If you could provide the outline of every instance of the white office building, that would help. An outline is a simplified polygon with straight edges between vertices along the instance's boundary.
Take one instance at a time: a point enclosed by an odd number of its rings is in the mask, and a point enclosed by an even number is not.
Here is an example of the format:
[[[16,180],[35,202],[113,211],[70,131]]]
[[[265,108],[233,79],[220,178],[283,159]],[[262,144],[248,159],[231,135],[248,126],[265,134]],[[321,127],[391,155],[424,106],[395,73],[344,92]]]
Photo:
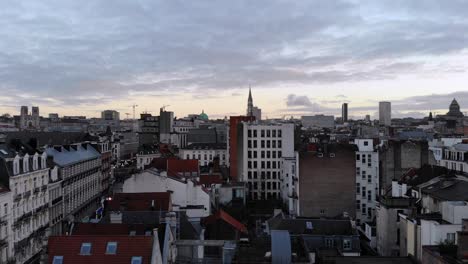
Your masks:
[[[298,154],[294,150],[294,124],[289,123],[279,124],[264,124],[256,122],[244,122],[238,140],[239,149],[238,154],[238,179],[248,183],[249,195],[253,200],[278,199],[282,199],[285,204],[287,204],[291,213],[297,214],[298,210],[299,181],[298,164]]]
[[[210,164],[216,157],[219,158],[219,165],[226,165],[227,161],[227,149],[225,143],[193,143],[184,148],[179,150],[179,157],[186,160],[193,159],[197,159],[199,162],[199,166],[206,166]]]
[[[355,139],[354,143],[358,147],[358,151],[356,151],[356,219],[358,223],[362,223],[371,221],[375,215],[376,198],[379,188],[379,161],[378,152],[374,149],[373,139]]]

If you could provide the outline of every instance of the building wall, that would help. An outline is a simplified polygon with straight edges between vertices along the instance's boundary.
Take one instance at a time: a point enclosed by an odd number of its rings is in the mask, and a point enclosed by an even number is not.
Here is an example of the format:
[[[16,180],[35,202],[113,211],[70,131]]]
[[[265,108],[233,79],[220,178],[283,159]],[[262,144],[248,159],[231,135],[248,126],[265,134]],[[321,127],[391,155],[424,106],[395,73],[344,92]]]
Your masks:
[[[389,208],[381,204],[376,206],[376,213],[377,235],[377,249],[378,253],[382,256],[398,256],[400,253],[400,243],[401,239],[398,238],[400,234],[399,225],[400,219],[397,215],[400,213],[408,215],[409,210],[405,208]]]
[[[379,102],[379,123],[382,125],[387,126],[391,126],[391,103],[389,102]]]
[[[13,250],[14,242],[12,238],[12,225],[11,221],[13,220],[11,215],[12,203],[12,195],[11,191],[5,191],[0,194],[0,244],[3,244],[0,248],[0,263],[7,263],[8,260],[14,258],[14,254]]]
[[[180,149],[179,152],[179,157],[182,159],[196,159],[199,161],[199,165],[201,166],[205,166],[212,162],[215,157],[219,157],[220,165],[226,165],[227,163],[227,150],[225,149]]]
[[[189,205],[203,205],[205,209],[202,215],[207,217],[210,213],[210,197],[208,193],[203,190],[202,186],[196,185],[191,181],[184,182],[179,180],[173,179],[163,175],[148,171],[144,171],[135,175],[124,182],[122,189],[124,193],[157,192],[165,192],[170,191],[171,193],[172,204],[177,205],[181,207],[185,207]]]
[[[422,255],[422,246],[437,245],[442,242],[444,242],[447,238],[447,233],[455,234],[454,244],[456,244],[457,240],[456,236],[458,231],[462,231],[462,224],[457,225],[453,225],[439,224],[438,222],[429,220],[421,220],[421,242],[420,246],[418,256]]]
[[[358,151],[356,151],[356,218],[359,223],[370,221],[375,217],[375,202],[378,196],[379,184],[379,163],[378,152],[374,150],[373,142],[372,139],[356,139],[355,143],[358,147]]]
[[[300,216],[315,217],[335,217],[344,213],[348,213],[350,217],[355,217],[356,207],[356,163],[355,150],[349,145],[341,146],[336,144],[333,157],[330,156],[331,152],[320,157],[314,152],[301,153],[299,161],[300,185],[299,183],[300,194],[299,198],[300,212]]]
[[[239,169],[238,174],[238,178],[248,183],[250,197],[255,200],[274,199],[281,199],[281,180],[285,178],[282,168],[285,158],[291,158],[293,163],[295,163],[294,143],[294,124],[288,124],[266,125],[255,123],[243,123],[241,131],[238,138],[242,140],[242,143],[238,153],[238,165]]]
[[[238,125],[242,122],[254,121],[256,117],[248,116],[231,116],[229,123],[228,131],[227,136],[228,134],[227,141],[228,165],[230,168],[230,176],[233,181],[239,181],[238,174],[238,140],[239,142],[238,133]]]

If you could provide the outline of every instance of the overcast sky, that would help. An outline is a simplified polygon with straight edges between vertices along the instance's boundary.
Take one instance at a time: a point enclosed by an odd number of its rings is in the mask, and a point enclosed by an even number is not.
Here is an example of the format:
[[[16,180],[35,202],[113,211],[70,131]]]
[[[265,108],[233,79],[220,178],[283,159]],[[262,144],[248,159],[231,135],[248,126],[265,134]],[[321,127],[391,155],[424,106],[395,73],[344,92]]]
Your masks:
[[[238,0],[234,1],[122,0],[62,0],[20,1],[0,2],[0,113],[18,114],[20,105],[39,105],[42,116],[52,112],[70,115],[98,116],[102,109],[116,109],[124,115],[132,112],[130,105],[138,104],[137,112],[146,110],[156,112],[164,104],[178,116],[206,111],[212,118],[245,113],[249,83],[253,89],[254,104],[263,109],[263,116],[274,117],[321,113],[339,115],[341,102],[349,102],[350,115],[357,117],[376,113],[379,100],[392,101],[395,116],[426,116],[430,110],[440,113],[446,112],[452,99],[456,97],[464,111],[468,111],[468,1],[460,0],[441,1],[375,0],[344,1]]]

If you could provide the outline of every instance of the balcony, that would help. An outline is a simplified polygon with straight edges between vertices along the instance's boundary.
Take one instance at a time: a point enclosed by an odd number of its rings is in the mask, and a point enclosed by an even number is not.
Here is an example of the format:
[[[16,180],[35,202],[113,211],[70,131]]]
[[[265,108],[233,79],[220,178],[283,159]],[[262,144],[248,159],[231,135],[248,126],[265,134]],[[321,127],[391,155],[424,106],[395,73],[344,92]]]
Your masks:
[[[31,191],[28,191],[24,193],[24,197],[27,198],[31,195]]]
[[[1,218],[0,216],[0,226],[5,225],[7,225],[8,221],[7,223],[7,219],[6,216],[2,216]]]
[[[0,239],[0,248],[4,248],[4,247],[8,246],[8,240],[7,242],[6,238],[2,239]]]
[[[36,194],[40,191],[40,188],[39,187],[35,187],[33,193]]]
[[[42,187],[41,185],[41,191],[43,191],[47,190],[47,185],[43,185]]]

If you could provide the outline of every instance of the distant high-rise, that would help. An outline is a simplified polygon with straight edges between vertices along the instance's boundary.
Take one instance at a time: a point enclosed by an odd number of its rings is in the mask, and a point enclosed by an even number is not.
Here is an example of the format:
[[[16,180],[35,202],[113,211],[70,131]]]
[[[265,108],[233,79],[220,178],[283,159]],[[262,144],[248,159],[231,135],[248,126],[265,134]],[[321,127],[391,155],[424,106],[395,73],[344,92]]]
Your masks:
[[[391,126],[391,103],[389,102],[379,102],[379,121],[380,125],[387,126]]]
[[[343,103],[342,106],[342,119],[343,123],[348,122],[348,103]]]
[[[247,112],[247,116],[254,116],[254,109],[252,96],[251,91],[250,85],[249,87],[249,94],[248,101]]]
[[[101,112],[101,118],[105,120],[120,120],[120,113],[114,110],[105,110]]]

